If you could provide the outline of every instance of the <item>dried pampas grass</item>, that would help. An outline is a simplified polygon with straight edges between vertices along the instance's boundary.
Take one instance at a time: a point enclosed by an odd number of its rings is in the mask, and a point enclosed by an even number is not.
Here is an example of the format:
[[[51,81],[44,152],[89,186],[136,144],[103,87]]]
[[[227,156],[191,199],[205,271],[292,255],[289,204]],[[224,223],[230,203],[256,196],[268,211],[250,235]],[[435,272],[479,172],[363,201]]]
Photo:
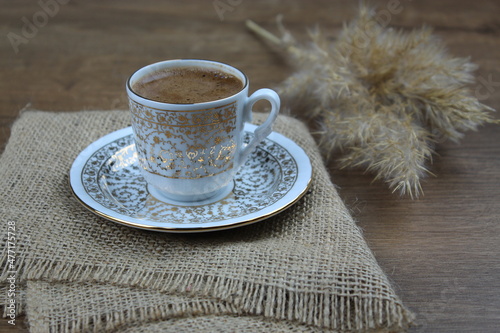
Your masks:
[[[278,90],[285,103],[292,108],[296,105],[307,105],[308,116],[319,119],[323,127],[320,145],[327,156],[340,152],[339,162],[342,167],[364,167],[375,175],[375,179],[383,179],[392,190],[412,197],[418,197],[422,192],[420,181],[430,172],[425,165],[431,160],[436,142],[448,139],[456,141],[462,137],[464,131],[474,130],[481,124],[495,122],[490,113],[493,109],[481,103],[472,96],[467,86],[474,82],[473,72],[477,67],[466,59],[449,57],[440,41],[429,28],[405,32],[383,27],[376,23],[374,11],[362,6],[357,18],[345,26],[336,40],[330,42],[317,30],[310,33],[311,43],[301,46],[278,21],[283,36],[279,39],[250,21],[246,23],[249,28],[284,49],[297,71],[283,82]]]

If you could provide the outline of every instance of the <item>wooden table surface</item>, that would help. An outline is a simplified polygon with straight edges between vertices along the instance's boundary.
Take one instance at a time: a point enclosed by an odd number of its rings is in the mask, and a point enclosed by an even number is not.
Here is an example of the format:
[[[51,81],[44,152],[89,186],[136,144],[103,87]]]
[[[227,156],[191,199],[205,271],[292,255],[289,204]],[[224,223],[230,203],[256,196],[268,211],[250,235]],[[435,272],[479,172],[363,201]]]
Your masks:
[[[244,20],[251,19],[276,33],[275,16],[283,13],[285,25],[301,40],[307,37],[306,30],[318,24],[325,34],[333,37],[355,13],[357,1],[262,1],[228,0],[192,1],[87,1],[69,0],[20,1],[0,0],[0,147],[4,148],[10,133],[9,128],[23,108],[58,111],[128,109],[123,83],[132,71],[149,63],[172,58],[205,58],[230,63],[247,73],[251,81],[251,89],[276,86],[292,72],[278,52],[272,50],[245,27]],[[333,182],[338,185],[341,196],[364,231],[368,243],[405,304],[417,314],[417,324],[411,332],[498,332],[500,328],[500,126],[487,125],[474,132],[468,132],[459,144],[447,142],[439,146],[430,170],[437,176],[428,178],[423,183],[425,195],[415,201],[392,194],[381,181],[372,183],[372,176],[360,170],[339,170],[335,162],[329,164]],[[496,0],[442,0],[372,0],[381,11],[397,5],[398,10],[388,17],[390,25],[404,29],[418,28],[425,24],[433,27],[453,55],[467,57],[480,66],[476,74],[479,81],[471,89],[482,102],[500,110],[500,3]],[[2,319],[0,332],[27,331],[20,321],[14,329]]]

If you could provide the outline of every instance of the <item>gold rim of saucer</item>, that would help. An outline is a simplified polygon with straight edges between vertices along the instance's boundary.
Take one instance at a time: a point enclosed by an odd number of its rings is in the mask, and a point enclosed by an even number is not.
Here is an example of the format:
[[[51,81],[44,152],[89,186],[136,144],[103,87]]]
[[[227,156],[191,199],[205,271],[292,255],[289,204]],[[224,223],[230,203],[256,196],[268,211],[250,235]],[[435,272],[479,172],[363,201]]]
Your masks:
[[[257,218],[228,225],[211,227],[199,227],[191,229],[148,226],[131,222],[108,215],[99,211],[88,205],[83,201],[80,198],[75,192],[70,183],[71,194],[85,207],[93,213],[106,219],[126,226],[153,231],[179,233],[196,233],[204,231],[219,231],[248,225],[265,220],[286,210],[292,206],[302,198],[308,191],[311,186],[312,177],[302,192],[294,200],[274,211],[261,216]]]

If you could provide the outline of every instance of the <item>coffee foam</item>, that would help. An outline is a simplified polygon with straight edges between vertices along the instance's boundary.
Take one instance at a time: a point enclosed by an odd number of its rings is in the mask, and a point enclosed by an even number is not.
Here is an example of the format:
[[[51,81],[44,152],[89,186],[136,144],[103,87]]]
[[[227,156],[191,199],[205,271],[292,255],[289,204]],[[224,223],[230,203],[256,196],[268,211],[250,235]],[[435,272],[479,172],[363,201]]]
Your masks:
[[[223,71],[199,67],[177,67],[163,69],[152,72],[145,75],[132,84],[132,90],[139,95],[145,98],[159,102],[177,104],[191,104],[212,101],[222,99],[233,95],[239,92],[243,87],[243,82],[236,76]]]

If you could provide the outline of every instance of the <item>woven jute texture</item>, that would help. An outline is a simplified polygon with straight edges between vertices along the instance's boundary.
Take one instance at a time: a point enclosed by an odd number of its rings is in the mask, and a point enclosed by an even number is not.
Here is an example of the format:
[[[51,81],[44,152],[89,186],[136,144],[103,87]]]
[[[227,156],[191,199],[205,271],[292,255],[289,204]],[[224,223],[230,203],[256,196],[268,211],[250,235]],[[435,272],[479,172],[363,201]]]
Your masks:
[[[71,193],[68,183],[68,172],[75,157],[89,144],[110,132],[130,125],[128,111],[91,111],[54,113],[26,110],[14,124],[10,140],[0,159],[0,212],[3,222],[15,225],[16,243],[15,271],[17,288],[22,291],[18,300],[20,309],[24,309],[32,332],[124,331],[129,332],[188,331],[227,332],[387,331],[403,331],[412,322],[413,314],[406,309],[393,290],[331,182],[315,143],[304,124],[290,117],[280,116],[274,129],[293,140],[305,150],[313,163],[314,175],[310,191],[291,208],[267,220],[240,228],[203,234],[167,234],[130,228],[100,218],[81,206]],[[2,241],[2,283],[12,274],[6,243]],[[255,114],[253,123],[261,123],[266,115]],[[7,239],[7,228],[2,228],[2,240]]]

